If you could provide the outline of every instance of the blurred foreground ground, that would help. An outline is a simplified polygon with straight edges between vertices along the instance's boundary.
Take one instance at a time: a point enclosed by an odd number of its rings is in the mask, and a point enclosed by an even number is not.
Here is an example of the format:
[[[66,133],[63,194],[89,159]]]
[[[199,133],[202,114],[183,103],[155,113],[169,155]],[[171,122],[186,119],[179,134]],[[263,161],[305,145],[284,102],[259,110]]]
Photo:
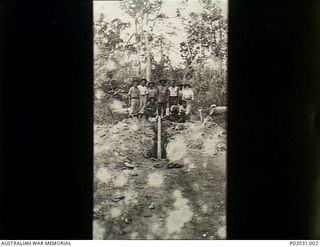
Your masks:
[[[152,156],[155,150],[155,124],[145,121],[139,121],[135,119],[125,119],[115,124],[105,124],[95,125],[95,146],[94,221],[94,239],[224,239],[226,235],[226,133],[224,119],[220,117],[217,121],[209,121],[203,124],[199,122],[180,124],[168,122],[164,123],[163,131],[166,159],[158,160]]]

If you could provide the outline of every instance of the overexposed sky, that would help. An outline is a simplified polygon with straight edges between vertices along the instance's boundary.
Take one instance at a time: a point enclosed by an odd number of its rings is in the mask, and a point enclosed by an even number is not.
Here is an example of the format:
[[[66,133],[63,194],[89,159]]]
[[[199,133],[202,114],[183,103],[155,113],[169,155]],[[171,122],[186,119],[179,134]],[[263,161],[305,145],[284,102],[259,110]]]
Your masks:
[[[164,20],[164,22],[158,22],[155,28],[155,33],[159,34],[163,34],[171,42],[173,47],[171,50],[169,55],[173,65],[178,67],[183,61],[179,53],[180,51],[180,42],[186,39],[186,34],[179,18],[171,18],[168,20]],[[125,22],[130,22],[132,27],[126,30],[122,37],[125,41],[134,31],[133,19],[129,16],[121,9],[120,5],[120,1],[94,1],[93,8],[94,6],[94,20],[96,20],[102,12],[108,21],[118,18]],[[160,11],[169,17],[176,17],[176,9],[181,6],[181,0],[163,0],[162,10]],[[196,12],[200,9],[199,4],[197,0],[189,0],[187,7],[185,10],[184,15],[192,11]],[[227,17],[228,0],[211,0],[218,3],[221,7],[223,16]],[[173,30],[172,27],[174,27],[177,35],[173,36],[166,35],[165,33]]]
[[[120,1],[94,1],[94,17],[95,19],[100,15],[98,14],[103,13],[112,20],[112,19],[117,18],[125,18],[126,14],[121,10],[120,5]],[[180,6],[181,0],[163,0],[162,12],[166,14],[168,16],[175,16],[176,12],[176,8]],[[228,0],[212,0],[214,1],[220,4],[220,5],[222,9],[222,15],[227,16]],[[188,3],[188,8],[191,10],[198,9],[198,5],[199,5],[197,0],[189,0]]]

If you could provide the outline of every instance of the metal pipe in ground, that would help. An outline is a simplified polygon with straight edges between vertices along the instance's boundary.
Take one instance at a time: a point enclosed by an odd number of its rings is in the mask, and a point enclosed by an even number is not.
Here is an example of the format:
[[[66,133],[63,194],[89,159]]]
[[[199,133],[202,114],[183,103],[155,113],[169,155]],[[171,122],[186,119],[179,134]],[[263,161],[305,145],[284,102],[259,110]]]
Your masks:
[[[161,155],[162,157],[161,152],[161,118],[162,117],[158,116],[158,130],[157,135],[158,133],[157,137],[158,135],[157,142],[157,155],[158,159],[161,159],[162,158]]]
[[[199,107],[198,110],[201,124],[202,122],[203,124],[203,118],[202,111],[202,107]]]

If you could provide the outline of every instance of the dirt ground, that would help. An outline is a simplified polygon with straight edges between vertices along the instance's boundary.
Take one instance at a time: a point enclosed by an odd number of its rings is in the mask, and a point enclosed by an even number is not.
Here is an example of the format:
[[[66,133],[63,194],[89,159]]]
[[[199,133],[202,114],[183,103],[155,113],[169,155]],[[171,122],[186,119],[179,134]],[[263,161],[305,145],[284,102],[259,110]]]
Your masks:
[[[213,121],[179,124],[167,122],[163,124],[164,144],[166,159],[158,160],[152,157],[155,151],[156,139],[155,124],[135,119],[127,119],[112,125],[95,125],[95,145],[94,222],[94,239],[224,239],[226,235],[226,209],[225,204],[226,194],[226,131],[223,122],[220,117],[219,121]]]

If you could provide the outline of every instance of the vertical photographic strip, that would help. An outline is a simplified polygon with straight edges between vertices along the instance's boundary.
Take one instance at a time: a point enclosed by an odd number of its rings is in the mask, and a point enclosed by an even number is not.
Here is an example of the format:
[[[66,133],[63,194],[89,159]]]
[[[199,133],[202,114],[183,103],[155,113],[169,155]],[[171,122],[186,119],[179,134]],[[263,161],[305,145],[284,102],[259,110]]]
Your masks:
[[[95,96],[94,119],[94,184],[93,239],[111,240],[122,239],[205,239],[209,240],[226,239],[226,157],[227,67],[227,43],[228,25],[227,14],[228,4],[227,0],[123,0],[121,1],[94,1],[94,82]]]

